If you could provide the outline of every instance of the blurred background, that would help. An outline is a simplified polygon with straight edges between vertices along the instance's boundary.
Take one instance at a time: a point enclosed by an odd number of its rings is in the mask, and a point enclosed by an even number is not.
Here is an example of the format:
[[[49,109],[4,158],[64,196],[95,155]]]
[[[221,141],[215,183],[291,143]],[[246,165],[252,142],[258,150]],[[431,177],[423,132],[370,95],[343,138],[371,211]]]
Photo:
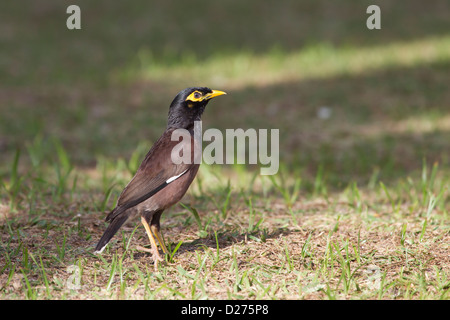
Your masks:
[[[216,100],[207,107],[202,128],[255,128],[280,129],[280,151],[281,171],[314,177],[321,169],[329,186],[337,188],[347,186],[350,181],[366,184],[373,179],[394,180],[420,171],[424,163],[438,162],[441,168],[448,170],[450,146],[450,2],[445,0],[374,1],[328,0],[262,1],[103,1],[2,1],[0,9],[0,177],[8,175],[18,149],[30,151],[31,157],[22,157],[20,164],[46,165],[55,158],[55,142],[64,149],[77,168],[95,168],[99,158],[129,159],[139,145],[143,155],[165,128],[168,107],[174,96],[184,87],[201,85],[228,92],[227,96]],[[368,30],[366,9],[372,3],[381,7],[381,30]],[[81,30],[68,30],[66,8],[74,3],[81,8]]]

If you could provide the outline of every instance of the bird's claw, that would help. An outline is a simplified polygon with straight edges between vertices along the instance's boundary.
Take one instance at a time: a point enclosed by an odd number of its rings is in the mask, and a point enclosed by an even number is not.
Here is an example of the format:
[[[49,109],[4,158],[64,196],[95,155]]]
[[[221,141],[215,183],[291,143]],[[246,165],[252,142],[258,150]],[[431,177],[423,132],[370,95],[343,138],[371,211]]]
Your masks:
[[[157,248],[153,248],[149,249],[138,245],[136,247],[137,250],[147,252],[152,254],[152,257],[154,261],[154,268],[156,272],[158,270],[157,265],[159,261],[164,261],[164,259],[160,256]]]

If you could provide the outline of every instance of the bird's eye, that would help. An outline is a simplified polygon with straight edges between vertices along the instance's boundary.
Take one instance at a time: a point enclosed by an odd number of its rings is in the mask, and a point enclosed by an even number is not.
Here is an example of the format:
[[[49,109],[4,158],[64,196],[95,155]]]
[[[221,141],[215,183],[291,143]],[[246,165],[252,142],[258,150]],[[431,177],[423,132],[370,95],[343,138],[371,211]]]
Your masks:
[[[187,97],[185,101],[190,101],[195,103],[203,101],[205,97],[204,98],[204,94],[200,91],[194,91]]]

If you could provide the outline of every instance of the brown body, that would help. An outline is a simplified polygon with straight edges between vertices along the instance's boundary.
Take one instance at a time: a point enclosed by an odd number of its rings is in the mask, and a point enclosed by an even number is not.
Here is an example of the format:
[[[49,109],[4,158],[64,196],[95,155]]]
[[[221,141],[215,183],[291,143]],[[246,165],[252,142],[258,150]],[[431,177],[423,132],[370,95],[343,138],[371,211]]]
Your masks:
[[[167,255],[168,251],[160,234],[160,217],[164,210],[170,207],[182,199],[199,170],[199,161],[194,161],[194,156],[201,154],[201,142],[195,141],[193,131],[195,121],[199,121],[204,110],[209,100],[217,96],[225,94],[225,92],[202,87],[193,87],[180,91],[172,102],[169,109],[168,124],[164,133],[155,143],[142,162],[135,175],[119,196],[116,207],[106,216],[106,221],[110,223],[94,250],[101,253],[110,240],[122,225],[130,218],[137,215],[141,215],[141,221],[149,237],[156,268],[158,261],[162,260],[159,255],[155,237],[163,250]],[[175,130],[184,130],[181,135],[175,135],[181,138],[173,142],[172,135]],[[179,157],[176,162],[172,158],[172,152]],[[189,157],[183,157],[183,152],[189,152]]]
[[[180,201],[187,191],[198,171],[200,165],[194,163],[194,152],[195,148],[199,148],[200,144],[194,140],[193,134],[190,130],[190,138],[188,141],[181,139],[172,141],[172,134],[175,129],[169,129],[157,140],[142,162],[135,175],[119,196],[116,208],[107,216],[106,221],[112,222],[97,245],[96,251],[101,252],[112,237],[124,222],[130,218],[140,215],[159,236],[160,228],[160,217],[163,211]],[[182,150],[190,150],[191,154],[190,163],[174,164],[172,160],[172,150],[176,147]],[[182,174],[182,175],[165,186],[164,185],[167,180]],[[162,186],[164,186],[150,197],[145,196]]]
[[[171,206],[180,200],[184,195],[198,172],[199,164],[195,164],[193,154],[194,148],[198,148],[199,144],[195,142],[192,133],[189,142],[181,139],[172,142],[172,134],[175,129],[171,129],[166,131],[154,145],[144,159],[134,177],[122,192],[118,200],[118,206],[122,205],[135,199],[143,195],[147,190],[151,190],[157,187],[161,183],[172,177],[176,176],[186,171],[183,175],[169,184],[156,194],[136,206],[139,212],[163,210]],[[189,163],[174,164],[172,161],[172,152],[175,147],[191,151],[191,155]],[[190,146],[185,145],[190,143]]]
[[[137,211],[141,213],[162,210],[164,210],[172,206],[181,200],[183,196],[184,196],[195,177],[199,168],[199,164],[193,165],[191,169],[185,174],[170,184],[159,192],[157,197],[154,196],[136,206]]]

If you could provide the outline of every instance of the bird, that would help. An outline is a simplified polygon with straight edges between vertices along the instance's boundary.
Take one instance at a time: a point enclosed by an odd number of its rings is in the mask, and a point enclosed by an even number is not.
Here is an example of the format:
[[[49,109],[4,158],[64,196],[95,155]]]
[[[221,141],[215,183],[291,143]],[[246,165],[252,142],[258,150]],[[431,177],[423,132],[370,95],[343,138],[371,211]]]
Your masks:
[[[198,142],[194,138],[194,127],[195,121],[200,121],[206,106],[212,98],[226,94],[226,92],[218,90],[213,90],[207,87],[189,87],[179,92],[170,104],[166,129],[161,136],[153,145],[141,163],[134,176],[119,195],[115,208],[106,216],[106,220],[109,224],[96,246],[94,253],[101,254],[114,235],[127,220],[139,216],[150,241],[151,249],[138,246],[138,249],[149,252],[153,255],[154,266],[156,271],[158,262],[163,260],[159,254],[156,241],[158,242],[164,254],[169,254],[160,232],[160,219],[163,212],[181,200],[197,174],[199,167],[199,161],[193,161],[194,151],[198,146]],[[190,161],[173,161],[172,155],[175,150],[181,154],[184,150],[190,150],[191,154]],[[189,133],[189,142],[184,139],[173,139],[174,132],[181,129]]]

